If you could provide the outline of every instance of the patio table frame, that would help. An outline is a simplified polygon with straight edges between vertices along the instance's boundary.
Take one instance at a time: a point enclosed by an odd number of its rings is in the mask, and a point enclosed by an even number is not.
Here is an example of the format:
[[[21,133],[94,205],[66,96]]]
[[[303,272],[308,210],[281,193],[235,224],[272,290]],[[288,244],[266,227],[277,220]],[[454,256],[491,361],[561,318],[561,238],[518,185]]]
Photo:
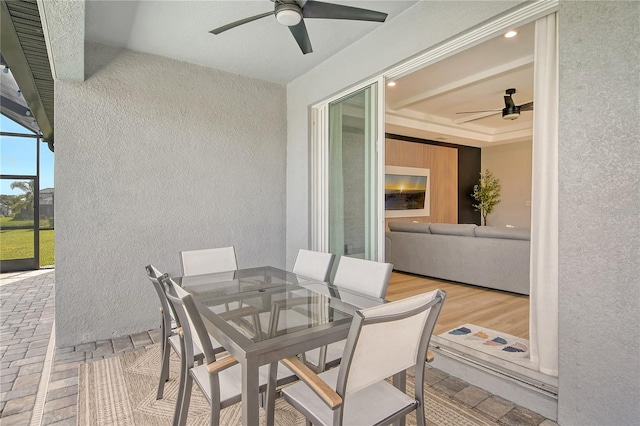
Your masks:
[[[191,293],[198,307],[207,331],[240,363],[242,371],[242,421],[245,426],[259,425],[259,366],[270,365],[270,382],[274,383],[279,361],[347,338],[352,316],[359,309],[385,303],[384,299],[375,298],[335,287],[328,284],[316,281],[273,267],[262,267],[236,270],[233,279],[220,279],[221,274],[211,274],[177,278],[176,281]],[[329,298],[333,308],[348,315],[336,320],[329,318],[327,323],[293,331],[285,334],[267,335],[264,339],[255,341],[245,335],[218,314],[208,308],[207,304],[216,303],[242,302],[250,299],[261,298],[264,304],[271,304],[270,297],[275,294],[291,293],[293,297],[298,297],[294,290],[306,290]],[[197,290],[198,285],[209,283],[213,287],[256,276],[262,277],[262,282],[258,281],[254,286],[234,293],[215,295],[205,292],[200,294]],[[275,389],[269,386],[267,397],[268,424],[273,424],[273,409],[275,402]],[[357,306],[340,300],[340,293],[348,293],[363,301],[363,306]],[[273,277],[283,282],[273,283]]]

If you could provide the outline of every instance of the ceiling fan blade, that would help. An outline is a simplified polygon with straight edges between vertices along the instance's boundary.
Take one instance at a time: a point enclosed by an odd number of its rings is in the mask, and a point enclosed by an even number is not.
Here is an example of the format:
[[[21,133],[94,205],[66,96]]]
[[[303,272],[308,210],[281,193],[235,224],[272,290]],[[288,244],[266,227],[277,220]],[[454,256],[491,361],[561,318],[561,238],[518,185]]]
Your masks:
[[[365,9],[330,3],[319,2],[311,0],[308,0],[302,9],[304,18],[337,19],[383,22],[387,19],[388,14],[371,10]]]
[[[509,95],[505,96],[504,95],[505,107],[505,108],[509,109],[513,109],[515,108],[515,104],[511,96]]]
[[[529,111],[533,110],[533,102],[529,102],[519,106],[520,110],[521,111]]]
[[[211,33],[217,35],[223,32],[241,25],[260,19],[267,16],[274,15],[275,11],[265,13],[246,18],[220,27],[209,31]]]
[[[482,119],[493,115],[499,114],[502,110],[498,110],[496,111],[481,111],[476,113],[476,114],[465,117],[463,117],[452,120],[455,124],[461,124]]]
[[[312,48],[309,37],[304,20],[301,20],[297,25],[288,27],[295,39],[303,53],[303,54],[312,53]]]
[[[490,110],[473,111],[457,112],[455,113],[457,114],[472,114],[479,113],[492,112],[496,111],[497,112],[502,111],[502,109],[494,109]]]

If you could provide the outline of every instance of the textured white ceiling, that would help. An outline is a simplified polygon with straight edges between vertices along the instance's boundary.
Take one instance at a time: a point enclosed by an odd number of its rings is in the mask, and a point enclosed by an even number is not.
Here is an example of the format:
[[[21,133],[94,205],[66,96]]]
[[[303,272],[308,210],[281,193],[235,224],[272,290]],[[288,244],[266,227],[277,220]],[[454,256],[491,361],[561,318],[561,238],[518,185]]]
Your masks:
[[[284,84],[293,80],[384,24],[353,21],[314,19],[305,20],[314,52],[304,56],[287,28],[282,26],[271,16],[235,28],[216,36],[207,31],[237,20],[273,10],[273,2],[268,0],[244,1],[141,0],[137,1],[86,0],[85,36],[89,40],[211,67],[238,74]],[[519,35],[512,39],[497,37],[398,79],[397,86],[386,90],[387,129],[415,129],[417,136],[467,145],[482,146],[531,139],[533,112],[523,112],[517,120],[507,121],[496,115],[464,123],[455,122],[464,116],[455,112],[503,108],[505,90],[512,87],[518,89],[513,100],[519,105],[533,100],[533,47],[534,25],[529,24],[519,29]],[[412,6],[416,1],[348,1],[334,0],[332,2],[389,13],[388,22]],[[392,45],[380,46],[389,50]]]
[[[281,25],[271,16],[240,26],[216,36],[207,31],[240,19],[273,10],[274,4],[270,0],[250,1],[179,1],[175,0],[153,1],[146,0],[134,1],[89,0],[86,4],[85,36],[89,40],[202,65],[242,75],[280,83],[288,83],[385,23],[337,20],[305,19],[313,50],[311,54],[303,55],[288,28]],[[388,22],[417,1],[344,1],[336,0],[335,3],[376,10],[389,14]]]

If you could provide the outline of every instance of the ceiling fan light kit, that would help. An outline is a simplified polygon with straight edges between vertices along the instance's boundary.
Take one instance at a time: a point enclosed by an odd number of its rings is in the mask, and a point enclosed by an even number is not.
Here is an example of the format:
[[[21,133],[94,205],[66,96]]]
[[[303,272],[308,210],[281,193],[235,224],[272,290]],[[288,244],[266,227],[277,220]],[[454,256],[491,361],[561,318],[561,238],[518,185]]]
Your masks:
[[[516,110],[517,111],[510,111],[505,108],[502,112],[502,118],[506,120],[513,120],[519,118],[520,114],[520,112]]]
[[[313,19],[334,19],[383,22],[388,18],[386,13],[337,4],[327,3],[311,0],[304,1],[288,0],[273,0],[275,10],[239,20],[215,29],[208,32],[216,35],[233,28],[274,14],[280,24],[288,27],[301,50],[304,54],[311,53],[312,49],[304,18]]]
[[[302,12],[300,8],[297,4],[288,4],[284,3],[286,4],[277,5],[275,12],[276,18],[279,23],[285,26],[294,26],[300,23],[303,17]]]

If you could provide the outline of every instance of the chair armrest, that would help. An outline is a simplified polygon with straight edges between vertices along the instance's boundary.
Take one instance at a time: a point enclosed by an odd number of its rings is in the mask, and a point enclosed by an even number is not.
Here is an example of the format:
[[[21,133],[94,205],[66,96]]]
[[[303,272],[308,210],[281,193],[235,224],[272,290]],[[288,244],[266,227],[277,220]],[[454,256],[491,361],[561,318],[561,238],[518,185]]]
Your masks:
[[[207,364],[207,371],[211,374],[216,374],[238,363],[238,361],[232,356],[228,356],[212,363]]]
[[[289,368],[305,383],[322,399],[325,404],[333,410],[341,406],[343,401],[340,395],[325,382],[298,358],[294,356],[281,360]]]
[[[431,351],[427,351],[426,357],[426,361],[427,363],[431,363],[434,359],[435,355]]]

